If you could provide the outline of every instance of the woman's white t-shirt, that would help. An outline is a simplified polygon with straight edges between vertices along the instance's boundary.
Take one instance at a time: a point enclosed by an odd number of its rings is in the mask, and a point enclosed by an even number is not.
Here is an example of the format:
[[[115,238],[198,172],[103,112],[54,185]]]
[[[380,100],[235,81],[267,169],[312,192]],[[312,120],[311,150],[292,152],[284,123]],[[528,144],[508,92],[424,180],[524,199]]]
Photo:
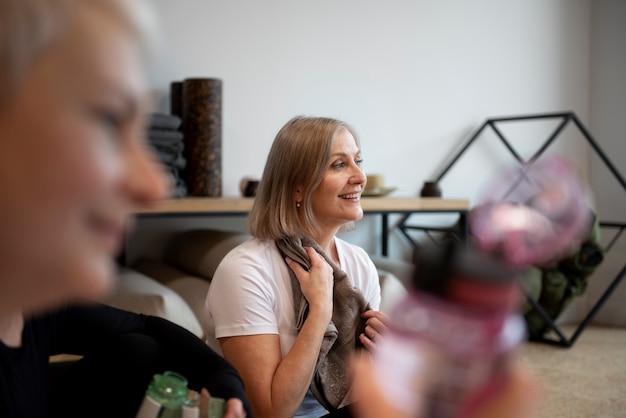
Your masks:
[[[254,238],[241,244],[229,252],[220,263],[214,274],[206,301],[206,314],[205,322],[208,344],[221,354],[217,338],[246,335],[267,334],[279,334],[281,351],[283,357],[287,354],[293,345],[297,336],[291,282],[288,267],[273,241]],[[376,267],[363,249],[335,237],[337,250],[341,267],[354,287],[359,288],[372,309],[378,310],[380,303],[380,287]]]

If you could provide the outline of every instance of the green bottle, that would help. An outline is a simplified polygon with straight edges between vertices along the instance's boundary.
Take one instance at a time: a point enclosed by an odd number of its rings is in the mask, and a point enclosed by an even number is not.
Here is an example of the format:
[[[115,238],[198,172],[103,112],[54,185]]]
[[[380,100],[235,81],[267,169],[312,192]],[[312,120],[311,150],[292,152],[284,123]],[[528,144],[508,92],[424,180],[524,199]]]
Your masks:
[[[186,402],[188,394],[187,379],[178,373],[170,371],[167,371],[162,374],[156,374],[149,385],[143,402],[137,414],[136,418],[182,418],[182,409]]]

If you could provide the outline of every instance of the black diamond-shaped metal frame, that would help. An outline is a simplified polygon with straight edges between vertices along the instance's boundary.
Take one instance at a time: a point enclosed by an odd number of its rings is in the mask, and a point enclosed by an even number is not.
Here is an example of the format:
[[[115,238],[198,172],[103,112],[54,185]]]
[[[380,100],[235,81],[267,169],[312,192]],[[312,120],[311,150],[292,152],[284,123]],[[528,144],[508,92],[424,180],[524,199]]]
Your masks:
[[[626,182],[621,174],[574,112],[562,112],[494,118],[487,119],[483,124],[460,149],[436,178],[438,184],[463,154],[480,136],[485,129],[491,128],[513,157],[521,164],[531,163],[537,160],[554,141],[570,122],[576,126],[588,143],[622,187],[626,194]],[[528,160],[524,160],[516,151],[496,125],[501,122],[541,120],[542,119],[561,119],[561,122],[546,140]],[[541,337],[533,337],[531,340],[569,348],[573,346],[578,338],[619,284],[626,274],[626,262],[619,272],[584,318],[570,337],[566,337],[561,329],[532,296],[527,291],[526,296],[529,302],[548,324],[548,331]],[[408,230],[423,230],[430,236],[430,231],[447,232],[452,232],[453,236],[460,237],[468,236],[466,223],[462,223],[460,232],[457,226],[449,228],[434,228],[407,224],[409,214],[400,220],[398,227],[414,246],[418,245],[408,233]],[[612,230],[614,235],[605,248],[607,254],[620,237],[626,228],[626,222],[605,220],[599,219],[600,228]],[[546,337],[551,329],[557,335],[557,339]]]

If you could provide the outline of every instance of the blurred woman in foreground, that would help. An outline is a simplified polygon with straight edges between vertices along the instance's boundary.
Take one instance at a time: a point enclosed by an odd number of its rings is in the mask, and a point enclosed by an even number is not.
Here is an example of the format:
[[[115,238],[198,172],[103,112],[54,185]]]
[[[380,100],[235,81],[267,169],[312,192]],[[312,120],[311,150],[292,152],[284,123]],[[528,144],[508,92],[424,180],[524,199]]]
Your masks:
[[[146,15],[140,1],[108,0],[0,0],[0,170],[0,224],[0,417],[84,416],[134,417],[153,374],[173,369],[187,377],[193,390],[209,389],[212,395],[228,398],[229,417],[244,417],[244,388],[235,369],[190,333],[162,319],[125,312],[97,304],[113,288],[115,273],[114,256],[121,248],[130,212],[166,196],[169,187],[144,138],[148,104],[142,69]],[[49,356],[60,352],[83,356],[50,392],[47,383]]]

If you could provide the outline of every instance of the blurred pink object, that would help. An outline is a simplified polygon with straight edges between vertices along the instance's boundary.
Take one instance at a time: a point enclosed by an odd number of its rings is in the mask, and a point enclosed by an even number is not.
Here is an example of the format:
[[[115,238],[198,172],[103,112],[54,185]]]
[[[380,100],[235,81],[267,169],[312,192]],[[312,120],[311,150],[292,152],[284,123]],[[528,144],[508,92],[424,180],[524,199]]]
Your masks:
[[[487,188],[488,198],[473,210],[470,219],[470,230],[478,246],[485,251],[496,254],[509,264],[519,267],[545,264],[563,257],[572,249],[576,248],[588,233],[592,220],[591,195],[569,163],[559,157],[549,157],[506,171],[494,184]]]

